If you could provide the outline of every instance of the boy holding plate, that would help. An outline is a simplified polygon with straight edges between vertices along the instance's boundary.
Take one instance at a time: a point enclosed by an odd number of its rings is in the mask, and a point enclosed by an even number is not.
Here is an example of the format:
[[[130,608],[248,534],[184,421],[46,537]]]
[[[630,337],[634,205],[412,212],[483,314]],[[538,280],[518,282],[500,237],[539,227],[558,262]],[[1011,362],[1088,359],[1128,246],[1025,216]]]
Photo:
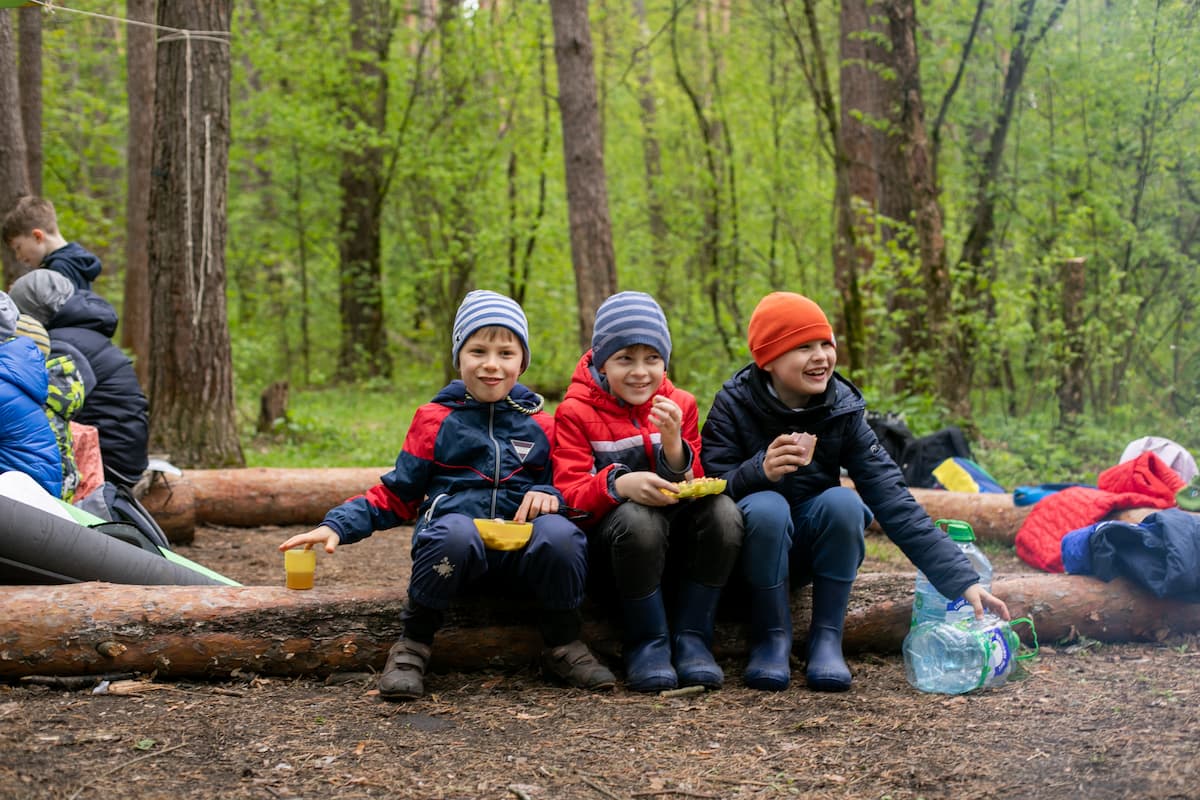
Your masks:
[[[542,410],[543,398],[516,381],[529,364],[528,325],[523,310],[514,300],[494,292],[481,290],[469,292],[458,309],[453,330],[452,359],[461,376],[416,411],[394,469],[381,477],[381,484],[329,511],[320,527],[282,542],[279,550],[320,545],[331,555],[339,544],[358,542],[375,532],[413,521],[412,570],[403,618],[405,635],[391,648],[378,687],[385,699],[417,698],[424,693],[424,676],[435,635],[452,600],[465,591],[485,586],[509,593],[531,595],[541,610],[538,625],[544,641],[542,668],[549,675],[577,688],[611,689],[616,679],[579,638],[582,624],[580,612],[586,581],[586,538],[577,526],[559,513],[561,499],[552,484],[550,458],[554,419]],[[474,520],[496,518],[533,523],[529,542],[518,549],[488,549]]]

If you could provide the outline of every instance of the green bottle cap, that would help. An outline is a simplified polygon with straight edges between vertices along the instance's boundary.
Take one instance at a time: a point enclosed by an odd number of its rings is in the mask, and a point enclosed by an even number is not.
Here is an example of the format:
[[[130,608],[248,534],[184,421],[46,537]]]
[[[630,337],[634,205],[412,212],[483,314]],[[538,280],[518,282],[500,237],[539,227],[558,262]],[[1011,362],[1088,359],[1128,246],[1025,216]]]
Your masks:
[[[935,523],[937,527],[942,528],[947,532],[951,539],[957,542],[970,542],[975,541],[975,536],[972,528],[967,522],[959,520],[941,519]]]

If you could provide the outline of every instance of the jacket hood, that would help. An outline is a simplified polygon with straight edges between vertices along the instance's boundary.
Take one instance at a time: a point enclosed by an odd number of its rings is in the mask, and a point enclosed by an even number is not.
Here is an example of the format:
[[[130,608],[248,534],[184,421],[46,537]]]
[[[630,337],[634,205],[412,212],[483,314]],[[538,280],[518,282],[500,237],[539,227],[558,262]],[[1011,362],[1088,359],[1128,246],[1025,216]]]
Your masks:
[[[22,336],[16,336],[4,341],[0,341],[0,384],[8,383],[30,397],[39,407],[46,401],[48,378],[45,360],[40,350],[32,340]]]
[[[635,407],[630,405],[608,390],[606,382],[593,363],[593,354],[590,349],[579,359],[564,398],[576,399],[606,411],[624,416],[646,417],[651,409],[653,397],[645,403]],[[665,376],[662,382],[653,395],[669,396],[675,389],[669,378]]]
[[[811,420],[820,420],[832,416],[863,411],[867,405],[861,392],[855,385],[835,371],[824,394],[818,402],[801,409],[790,409],[769,388],[770,375],[753,363],[739,370],[723,387],[740,400],[753,406],[757,412],[765,417],[784,421],[795,430],[802,430],[808,427]]]
[[[521,383],[516,383],[506,399],[518,410],[526,414],[533,414],[542,409],[544,404],[544,398]],[[451,382],[441,389],[435,396],[432,402],[448,406],[454,406],[466,403],[481,406],[489,405],[469,397],[464,382],[459,379]]]
[[[110,303],[90,290],[76,290],[74,294],[68,299],[46,325],[48,330],[67,327],[74,327],[93,330],[109,338],[115,333],[118,322],[118,314]]]
[[[102,270],[102,263],[98,257],[75,242],[70,242],[47,256],[44,262],[54,262],[55,269],[68,275],[77,287],[84,288],[83,280],[89,285],[98,278]]]

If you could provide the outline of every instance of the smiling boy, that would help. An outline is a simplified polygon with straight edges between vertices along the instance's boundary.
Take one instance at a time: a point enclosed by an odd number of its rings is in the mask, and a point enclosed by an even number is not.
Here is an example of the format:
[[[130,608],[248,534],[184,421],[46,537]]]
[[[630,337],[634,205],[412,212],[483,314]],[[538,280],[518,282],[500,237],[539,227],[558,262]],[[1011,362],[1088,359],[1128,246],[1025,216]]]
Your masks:
[[[864,529],[873,519],[946,597],[963,596],[981,617],[985,607],[1008,619],[1007,606],[984,589],[969,561],[912,497],[899,470],[865,421],[865,402],[859,389],[835,371],[838,353],[832,327],[818,304],[798,293],[774,292],[761,299],[748,324],[748,343],[754,362],[738,371],[717,393],[703,429],[702,461],[709,475],[727,479],[727,488],[746,518],[740,567],[751,594],[750,661],[744,679],[751,688],[778,691],[789,686],[792,639],[789,586],[812,582],[812,616],[807,641],[806,684],[819,692],[849,690],[852,677],[842,655],[842,632],[850,591],[865,553]],[[855,490],[840,485],[843,467],[854,482]]]
[[[623,656],[629,689],[648,692],[693,685],[718,688],[725,678],[710,650],[717,602],[735,564],[742,536],[742,518],[731,498],[720,494],[681,502],[676,496],[679,481],[702,477],[697,405],[694,396],[672,384],[667,375],[672,343],[664,314],[651,296],[638,292],[622,292],[607,299],[597,311],[591,349],[580,358],[565,398],[556,411],[555,483],[568,504],[589,514],[586,522],[594,567],[615,585],[623,620]],[[663,578],[669,562],[679,574],[678,585],[663,591]],[[668,624],[667,596],[672,606]]]
[[[453,328],[452,359],[461,376],[416,411],[394,469],[370,490],[329,511],[320,527],[282,542],[279,550],[320,545],[331,555],[339,545],[360,541],[375,532],[413,521],[412,568],[403,620],[405,634],[391,649],[378,689],[385,700],[421,697],[433,640],[451,603],[466,590],[484,587],[504,594],[534,599],[541,612],[537,622],[545,644],[542,668],[549,675],[577,688],[610,689],[616,680],[579,638],[582,624],[580,612],[586,581],[586,538],[576,525],[559,514],[560,498],[552,483],[550,456],[554,420],[542,410],[543,399],[517,381],[529,362],[527,317],[515,300],[481,289],[467,294],[458,310]],[[476,518],[532,521],[530,541],[519,550],[487,550],[474,522]]]

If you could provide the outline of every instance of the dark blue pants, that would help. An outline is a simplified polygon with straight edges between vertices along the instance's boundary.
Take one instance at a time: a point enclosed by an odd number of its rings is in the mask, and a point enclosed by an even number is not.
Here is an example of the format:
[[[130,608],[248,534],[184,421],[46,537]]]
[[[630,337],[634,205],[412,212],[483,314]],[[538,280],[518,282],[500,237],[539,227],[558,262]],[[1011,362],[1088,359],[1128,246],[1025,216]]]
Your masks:
[[[409,597],[419,605],[438,610],[446,610],[455,598],[466,592],[495,590],[507,594],[532,597],[541,608],[549,610],[577,609],[582,602],[587,574],[587,544],[585,535],[574,523],[557,514],[539,516],[533,520],[533,532],[529,543],[519,551],[499,551],[486,549],[471,516],[448,513],[417,531],[412,544],[412,572],[409,588]]]
[[[770,491],[757,492],[744,497],[737,503],[745,518],[745,534],[741,554],[741,573],[751,587],[766,588],[777,585],[791,576],[796,586],[815,576],[837,581],[853,581],[865,555],[864,531],[874,517],[855,492],[847,487],[834,487],[793,506],[781,493]]]

